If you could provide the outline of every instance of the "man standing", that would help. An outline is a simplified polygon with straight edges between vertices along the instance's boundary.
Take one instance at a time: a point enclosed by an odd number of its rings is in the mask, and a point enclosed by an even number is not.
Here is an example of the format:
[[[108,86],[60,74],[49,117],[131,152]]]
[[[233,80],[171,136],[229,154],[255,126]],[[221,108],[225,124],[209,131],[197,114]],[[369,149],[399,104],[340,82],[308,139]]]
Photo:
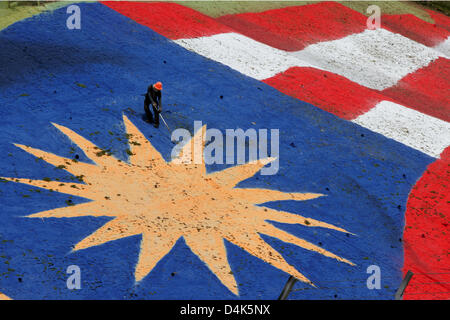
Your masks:
[[[159,126],[159,114],[162,110],[162,106],[161,102],[162,96],[161,92],[162,90],[162,82],[157,82],[154,84],[149,86],[146,95],[145,94],[144,108],[147,118],[150,123],[154,122],[154,125],[157,129]],[[150,103],[152,106],[155,120],[153,120],[153,116],[151,110],[150,112],[149,108]]]

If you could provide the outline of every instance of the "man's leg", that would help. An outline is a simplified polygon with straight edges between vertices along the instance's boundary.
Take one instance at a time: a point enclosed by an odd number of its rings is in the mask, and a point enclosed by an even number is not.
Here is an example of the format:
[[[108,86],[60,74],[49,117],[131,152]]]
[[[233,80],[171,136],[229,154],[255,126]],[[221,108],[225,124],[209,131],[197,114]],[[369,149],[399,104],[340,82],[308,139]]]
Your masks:
[[[152,123],[153,121],[153,116],[150,110],[149,109],[148,103],[147,105],[145,102],[144,107],[144,108],[146,115],[146,116],[149,122]]]
[[[155,114],[155,119],[154,123],[155,123],[154,125],[157,129],[159,126],[159,113],[156,108],[152,106],[154,114]]]

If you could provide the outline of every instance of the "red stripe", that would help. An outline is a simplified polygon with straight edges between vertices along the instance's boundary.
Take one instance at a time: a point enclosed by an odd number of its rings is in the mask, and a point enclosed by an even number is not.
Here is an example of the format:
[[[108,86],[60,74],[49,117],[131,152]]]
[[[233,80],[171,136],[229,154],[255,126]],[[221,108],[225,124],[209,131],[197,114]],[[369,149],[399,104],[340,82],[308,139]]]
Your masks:
[[[448,192],[450,185],[450,146],[442,154],[440,159],[429,165],[424,174],[414,187],[409,196],[406,213],[406,225],[404,233],[404,242],[405,254],[404,273],[410,270],[418,274],[413,277],[405,293],[404,299],[450,299],[450,243],[449,239],[450,227],[450,196]],[[429,294],[431,292],[448,292],[445,294]],[[427,294],[417,294],[426,292]]]
[[[427,66],[412,73],[403,78],[394,86],[381,91],[384,95],[391,97],[402,104],[426,114],[439,118],[450,123],[450,96],[449,91],[450,69],[450,60],[443,58],[439,58],[431,63]]]
[[[273,77],[262,81],[286,94],[312,104],[339,117],[349,120],[353,119],[373,108],[377,103],[383,100],[389,100],[377,91],[360,85],[344,77],[330,72],[324,71],[309,67],[294,67]]]
[[[366,27],[366,17],[358,12],[340,4],[332,2],[325,2],[316,4],[290,7],[266,11],[261,13],[248,13],[224,16],[217,19],[220,22],[229,26],[240,33],[258,41],[279,49],[289,51],[297,51],[302,49],[311,44],[323,41],[328,41],[342,38],[349,35],[362,32]]]
[[[109,1],[101,3],[107,6],[123,15],[127,16],[137,22],[150,28],[160,34],[166,37],[174,40],[182,38],[191,38],[205,36],[209,36],[220,33],[231,32],[229,28],[219,23],[213,19],[199,12],[181,5],[173,3],[153,3],[131,2],[120,2]]]
[[[429,23],[411,14],[403,14],[401,15],[383,15],[381,19],[383,27],[388,27],[392,31],[400,34],[406,37],[430,47],[433,47],[446,40],[450,33],[448,30],[439,27],[434,24]]]
[[[435,24],[439,27],[443,28],[449,31],[450,31],[450,18],[445,15],[435,11],[427,9],[426,11],[427,11],[435,22]]]

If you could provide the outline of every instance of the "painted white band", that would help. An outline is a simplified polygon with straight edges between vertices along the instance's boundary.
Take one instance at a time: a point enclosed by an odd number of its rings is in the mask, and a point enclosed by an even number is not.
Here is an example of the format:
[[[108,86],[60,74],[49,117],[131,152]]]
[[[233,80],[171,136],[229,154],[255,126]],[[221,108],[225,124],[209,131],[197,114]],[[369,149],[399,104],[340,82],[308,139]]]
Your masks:
[[[191,51],[226,65],[239,72],[250,77],[260,80],[272,77],[277,74],[295,66],[302,66],[311,67],[311,64],[302,62],[300,59],[285,51],[274,48],[237,33],[224,33],[207,37],[203,37],[188,39],[183,39],[175,40],[176,43]]]
[[[378,90],[382,90],[395,85],[400,80],[407,75],[426,66],[443,54],[435,50],[396,33],[381,28],[373,30],[366,30],[361,33],[351,35],[338,40],[317,43],[293,54],[306,62],[313,63],[328,71],[338,74],[366,87]]]
[[[450,123],[430,116],[389,101],[382,101],[369,111],[362,115],[351,121],[371,130],[381,134],[413,148],[433,157],[438,158],[444,149],[450,145]]]
[[[447,39],[436,46],[433,48],[437,51],[443,54],[448,58],[450,57],[450,37],[447,38]]]
[[[320,42],[309,46],[302,50],[295,52],[288,52],[274,48],[237,33],[226,33],[205,37],[175,40],[176,43],[191,51],[226,65],[250,77],[260,80],[272,77],[292,67],[313,67],[338,74],[369,88],[380,90],[393,86],[406,75],[426,66],[431,62],[444,54],[398,34],[380,28],[351,35],[337,40]]]

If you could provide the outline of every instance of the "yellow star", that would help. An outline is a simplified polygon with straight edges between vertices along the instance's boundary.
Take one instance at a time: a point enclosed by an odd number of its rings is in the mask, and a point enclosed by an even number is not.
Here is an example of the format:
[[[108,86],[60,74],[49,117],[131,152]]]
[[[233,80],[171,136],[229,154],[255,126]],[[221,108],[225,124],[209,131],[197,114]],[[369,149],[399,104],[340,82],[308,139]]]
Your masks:
[[[109,216],[115,218],[75,245],[74,251],[84,249],[134,235],[142,235],[139,256],[135,271],[135,281],[141,281],[171,249],[179,238],[183,237],[189,247],[231,292],[238,295],[238,289],[228,261],[224,239],[238,246],[258,258],[306,283],[313,285],[306,277],[285,261],[283,257],[259,236],[264,234],[352,265],[353,263],[307,241],[294,236],[273,226],[267,220],[313,227],[321,227],[344,232],[348,231],[330,224],[295,214],[263,207],[256,205],[270,201],[283,200],[309,200],[323,195],[312,193],[286,193],[274,190],[246,188],[234,188],[238,183],[253,176],[265,165],[275,159],[269,158],[251,162],[208,174],[204,163],[196,164],[192,162],[193,155],[189,152],[195,141],[203,141],[206,126],[196,132],[194,137],[182,149],[177,158],[168,163],[125,115],[123,118],[130,141],[131,153],[128,164],[106,153],[91,142],[64,126],[52,124],[79,146],[95,164],[80,162],[26,146],[15,144],[20,148],[83,179],[84,183],[63,183],[56,181],[4,178],[8,180],[89,199],[90,202],[58,208],[33,214],[27,217],[54,218],[92,216]]]
[[[11,298],[9,298],[9,297],[5,295],[0,292],[0,300],[11,300]]]

